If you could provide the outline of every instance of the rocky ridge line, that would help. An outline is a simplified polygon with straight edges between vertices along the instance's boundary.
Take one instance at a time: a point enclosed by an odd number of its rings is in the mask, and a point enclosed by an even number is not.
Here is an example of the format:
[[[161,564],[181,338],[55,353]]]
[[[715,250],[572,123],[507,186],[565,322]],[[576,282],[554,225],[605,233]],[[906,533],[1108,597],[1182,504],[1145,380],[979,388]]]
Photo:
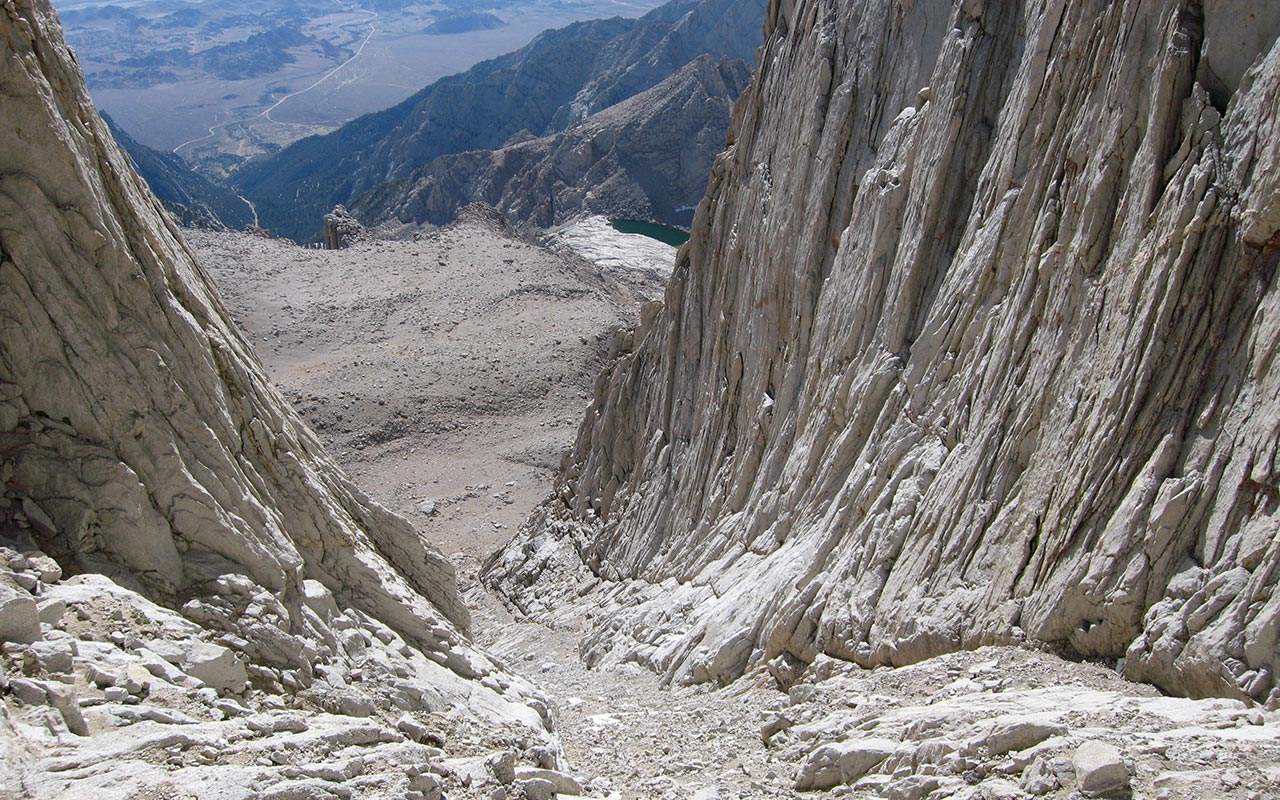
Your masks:
[[[518,51],[483,62],[463,73],[441,79],[396,106],[358,118],[328,135],[303,139],[272,156],[246,164],[232,176],[232,182],[255,203],[264,225],[279,234],[302,241],[313,236],[321,216],[337,204],[351,205],[357,196],[389,181],[402,180],[440,155],[494,149],[529,138],[553,135],[588,116],[654,86],[703,53],[750,62],[759,43],[764,0],[672,0],[637,19],[611,18],[584,22],[544,32]]]
[[[466,203],[481,201],[497,207],[514,223],[547,229],[590,214],[674,222],[679,209],[692,207],[705,190],[706,175],[722,147],[732,105],[746,85],[751,72],[743,62],[704,56],[694,60],[656,86],[578,122],[564,132],[500,148],[440,156],[405,179],[383,184],[359,196],[351,207],[358,218],[379,221],[393,217],[403,223],[447,224]]]

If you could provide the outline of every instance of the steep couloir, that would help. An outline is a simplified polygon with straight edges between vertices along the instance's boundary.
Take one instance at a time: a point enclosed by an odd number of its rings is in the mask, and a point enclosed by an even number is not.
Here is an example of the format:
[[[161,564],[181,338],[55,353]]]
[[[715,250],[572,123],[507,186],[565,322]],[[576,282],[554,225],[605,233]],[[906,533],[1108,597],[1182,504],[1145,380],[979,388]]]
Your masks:
[[[762,661],[781,669],[826,653],[867,665],[900,664],[983,643],[1048,642],[1081,657],[1121,659],[1125,674],[1177,692],[1280,700],[1280,574],[1280,287],[1280,5],[1240,2],[1049,0],[1014,3],[772,0],[764,48],[661,308],[649,309],[628,353],[603,376],[554,495],[488,568],[488,579],[531,613],[584,591],[583,565],[603,581],[584,651],[589,660],[636,658],[678,681],[730,680]]]

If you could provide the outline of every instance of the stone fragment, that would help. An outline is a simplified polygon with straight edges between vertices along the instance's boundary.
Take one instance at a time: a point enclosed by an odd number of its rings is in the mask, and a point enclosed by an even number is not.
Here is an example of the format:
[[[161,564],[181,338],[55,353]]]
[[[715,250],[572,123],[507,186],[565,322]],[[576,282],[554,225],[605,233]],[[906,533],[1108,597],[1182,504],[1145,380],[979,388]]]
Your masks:
[[[72,642],[68,640],[43,640],[32,643],[24,652],[24,670],[29,674],[68,675],[73,671],[74,651]]]
[[[113,713],[116,717],[131,722],[154,722],[167,725],[198,725],[199,721],[178,710],[151,705],[144,705],[136,704],[113,708]],[[213,759],[201,759],[207,763]]]
[[[230,698],[221,698],[213,703],[213,707],[217,710],[221,712],[226,719],[251,715],[253,711],[244,705]]]
[[[150,674],[167,682],[177,685],[182,684],[188,676],[171,662],[163,658],[147,647],[141,647],[136,651],[142,665]]]
[[[442,788],[438,777],[428,772],[423,771],[410,775],[409,780],[410,789],[420,793],[424,800],[442,800]]]
[[[21,678],[15,678],[9,682],[9,688],[13,695],[26,705],[33,706],[50,705],[59,712],[68,730],[77,735],[87,736],[89,732],[74,693],[67,688],[44,681]]]
[[[66,688],[54,687],[48,687],[47,692],[51,703],[60,713],[69,731],[79,736],[88,736],[90,732],[87,724],[83,717],[80,707],[73,692]]]
[[[503,751],[489,756],[486,760],[487,765],[499,783],[506,784],[512,783],[516,778],[515,764],[517,759],[512,751]]]
[[[375,705],[365,696],[352,692],[335,692],[333,696],[335,703],[335,712],[343,715],[362,718],[372,716],[376,711]]]
[[[6,582],[0,581],[0,642],[30,643],[40,638],[40,623],[36,601],[30,594]]]
[[[427,738],[429,731],[428,727],[410,715],[406,714],[398,719],[395,728],[415,742],[423,742]]]
[[[451,649],[445,657],[445,666],[464,678],[479,678],[488,674],[491,670],[487,660],[473,651],[461,649]]]
[[[526,767],[519,767],[514,769],[512,778],[516,781],[527,782],[531,780],[541,780],[550,783],[555,793],[573,795],[580,795],[584,792],[581,783],[574,777],[558,770]]]
[[[23,703],[30,706],[47,705],[49,702],[49,698],[42,682],[23,678],[14,678],[9,681],[9,689],[13,696]]]
[[[245,688],[247,681],[247,673],[244,665],[232,651],[225,647],[203,642],[192,642],[185,648],[180,665],[182,671],[202,681],[212,688],[238,693]]]
[[[1066,734],[1067,728],[1061,724],[1030,720],[1011,720],[998,723],[987,738],[985,743],[992,757],[1015,751],[1023,750],[1038,744],[1052,737]]]
[[[894,753],[901,745],[891,740],[870,738],[866,739],[854,739],[820,745],[807,755],[797,771],[794,787],[799,790],[825,789],[855,782]]]
[[[26,554],[28,568],[35,571],[39,580],[45,584],[55,583],[61,579],[63,573],[61,568],[54,559],[43,553],[35,552]]]
[[[65,602],[59,599],[44,599],[37,602],[38,618],[40,623],[49,625],[56,628],[66,611],[66,606]]]
[[[1041,757],[1034,760],[1024,771],[1020,780],[1020,785],[1023,790],[1032,795],[1038,796],[1046,794],[1057,789],[1060,785],[1053,769],[1047,759]]]
[[[149,692],[154,677],[144,665],[137,663],[131,663],[126,665],[117,682],[117,686],[121,686],[131,695],[143,695]]]
[[[318,581],[308,579],[303,581],[303,602],[323,620],[328,621],[338,616],[339,610],[334,596],[323,584]]]
[[[97,663],[91,662],[85,666],[85,673],[86,681],[96,686],[100,689],[104,689],[115,685],[118,677],[116,673]]]
[[[552,800],[555,794],[555,784],[548,780],[541,778],[532,778],[521,781],[521,784],[526,800]]]
[[[1091,797],[1123,797],[1128,793],[1130,779],[1129,772],[1119,749],[1107,743],[1090,739],[1077,747],[1072,756],[1072,762],[1081,791]]]
[[[887,800],[921,800],[942,785],[941,779],[935,776],[913,775],[908,775],[901,778],[894,777],[883,790],[882,796]]]

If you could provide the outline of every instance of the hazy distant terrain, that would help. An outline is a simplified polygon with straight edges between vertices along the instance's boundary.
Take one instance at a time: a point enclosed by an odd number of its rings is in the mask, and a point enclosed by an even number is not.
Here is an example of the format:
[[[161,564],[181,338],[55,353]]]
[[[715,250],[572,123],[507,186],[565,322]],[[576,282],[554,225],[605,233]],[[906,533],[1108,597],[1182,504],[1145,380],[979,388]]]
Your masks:
[[[251,6],[219,0],[65,0],[58,5],[69,42],[76,51],[97,105],[111,113],[121,127],[147,146],[178,151],[191,162],[222,172],[249,158],[312,134],[325,132],[361,114],[393,105],[432,81],[464,69],[481,60],[522,46],[543,30],[580,20],[610,16],[636,17],[659,4],[656,0],[431,0],[264,0]]]
[[[465,72],[438,80],[395,106],[356,119],[327,135],[307,138],[238,169],[229,181],[256,206],[263,225],[278,234],[301,241],[317,237],[321,216],[338,204],[354,203],[356,197],[387,182],[404,180],[439,156],[494,149],[567,130],[572,124],[659,84],[705,53],[753,63],[760,42],[765,0],[672,0],[637,19],[608,18],[581,22],[545,32],[521,49],[477,64]],[[359,203],[370,222],[391,209]],[[716,151],[723,145],[723,123],[714,131],[691,137],[714,138]],[[698,170],[705,180],[709,160]],[[601,153],[614,149],[601,140]],[[616,213],[612,210],[595,208],[597,213]],[[584,150],[587,162],[596,160]]]
[[[256,213],[251,203],[223,182],[196,172],[178,155],[148,147],[142,144],[118,127],[112,119],[104,113],[103,118],[117,142],[127,153],[134,167],[164,206],[182,225],[216,230],[225,229],[239,230],[257,221]]]

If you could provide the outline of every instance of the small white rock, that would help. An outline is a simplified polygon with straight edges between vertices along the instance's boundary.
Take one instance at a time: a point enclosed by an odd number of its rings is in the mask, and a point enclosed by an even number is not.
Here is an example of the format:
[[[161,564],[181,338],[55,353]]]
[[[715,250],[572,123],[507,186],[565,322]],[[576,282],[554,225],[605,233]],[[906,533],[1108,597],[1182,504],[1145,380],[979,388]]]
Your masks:
[[[1096,797],[1114,797],[1126,794],[1129,788],[1129,774],[1120,750],[1112,745],[1094,740],[1083,742],[1075,751],[1072,757],[1072,761],[1081,790],[1088,795]]]

